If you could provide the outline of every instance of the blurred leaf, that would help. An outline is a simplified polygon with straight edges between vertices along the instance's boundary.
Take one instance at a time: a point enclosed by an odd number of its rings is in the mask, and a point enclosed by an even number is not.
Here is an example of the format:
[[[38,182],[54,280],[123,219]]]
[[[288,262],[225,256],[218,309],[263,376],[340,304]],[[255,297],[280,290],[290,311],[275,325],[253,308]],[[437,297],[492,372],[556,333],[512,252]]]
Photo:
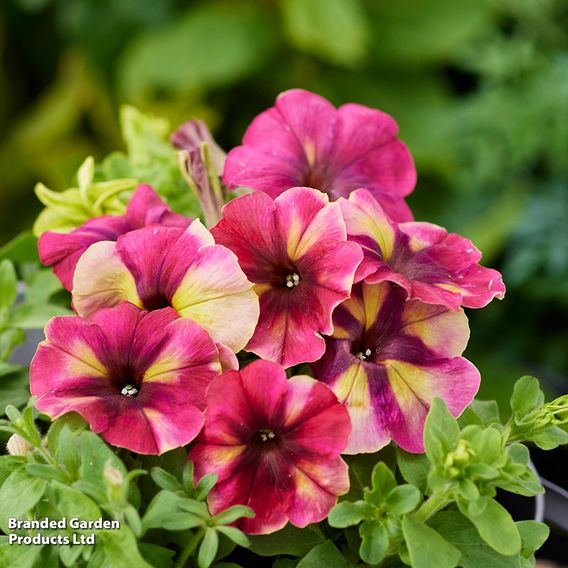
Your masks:
[[[347,568],[348,565],[346,560],[334,544],[330,541],[327,541],[315,547],[305,556],[301,559],[296,568],[319,568],[327,566],[327,567],[340,568]]]
[[[0,263],[0,310],[4,308],[8,308],[15,302],[17,295],[17,275],[13,263],[8,260],[2,260]]]
[[[450,59],[460,45],[486,30],[491,20],[492,12],[491,3],[481,0],[466,0],[459,2],[451,0],[397,0],[397,2],[368,0],[367,4],[372,16],[371,20],[373,24],[372,35],[377,38],[373,45],[377,57],[390,65],[409,64],[426,65],[446,59]]]
[[[324,536],[319,532],[316,525],[304,529],[300,529],[288,523],[284,528],[269,535],[255,536],[250,537],[252,551],[261,556],[273,556],[284,554],[295,556],[303,556],[313,548],[325,540]]]
[[[252,12],[241,7],[233,10],[231,6],[211,3],[206,6],[193,9],[167,26],[139,38],[131,44],[122,61],[120,73],[122,91],[131,99],[139,99],[156,90],[163,89],[185,90],[205,88],[228,84],[244,77],[259,66],[266,56],[269,37],[265,23]]]
[[[359,0],[281,0],[284,22],[290,41],[299,49],[316,54],[322,58],[341,65],[352,66],[361,62],[366,55],[369,41],[369,32],[366,19]]]
[[[50,318],[57,316],[73,315],[72,311],[59,305],[40,303],[30,303],[19,304],[15,307],[10,316],[10,324],[24,329],[42,329]]]
[[[34,262],[39,261],[37,250],[37,239],[33,236],[32,232],[28,230],[21,233],[14,238],[9,242],[0,248],[0,260],[7,259],[17,263],[26,262]]]

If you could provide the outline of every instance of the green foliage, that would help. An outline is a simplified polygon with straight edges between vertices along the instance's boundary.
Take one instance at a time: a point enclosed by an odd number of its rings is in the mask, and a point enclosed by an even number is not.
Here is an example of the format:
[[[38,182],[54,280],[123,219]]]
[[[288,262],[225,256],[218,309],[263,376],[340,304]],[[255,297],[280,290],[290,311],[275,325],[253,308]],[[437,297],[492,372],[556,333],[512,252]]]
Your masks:
[[[328,515],[328,523],[335,528],[358,527],[358,539],[345,529],[346,551],[356,551],[363,562],[374,565],[385,561],[388,567],[397,555],[403,563],[419,568],[432,566],[473,568],[479,566],[531,566],[534,562],[534,553],[547,537],[548,529],[545,525],[531,521],[515,523],[506,509],[495,500],[497,488],[526,496],[535,496],[544,490],[529,464],[528,448],[520,442],[542,440],[536,434],[548,433],[568,421],[567,396],[546,404],[536,379],[525,377],[517,381],[511,400],[513,415],[506,424],[502,424],[496,404],[476,401],[458,421],[450,413],[442,399],[435,398],[426,420],[424,435],[425,454],[419,457],[397,449],[397,467],[392,469],[379,460],[372,472],[370,485],[363,490],[364,500],[341,500]],[[407,482],[401,485],[397,473]]]

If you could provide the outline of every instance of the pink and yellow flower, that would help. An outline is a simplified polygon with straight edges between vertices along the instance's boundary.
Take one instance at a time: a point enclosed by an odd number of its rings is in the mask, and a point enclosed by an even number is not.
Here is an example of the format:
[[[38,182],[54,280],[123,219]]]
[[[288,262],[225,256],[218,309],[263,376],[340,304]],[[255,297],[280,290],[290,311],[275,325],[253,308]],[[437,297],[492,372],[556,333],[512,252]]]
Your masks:
[[[140,184],[128,204],[125,215],[108,215],[91,219],[69,233],[60,233],[49,231],[43,233],[38,242],[39,255],[42,263],[47,266],[52,266],[55,274],[68,291],[72,290],[74,272],[78,260],[91,244],[100,241],[115,241],[121,234],[150,225],[161,225],[175,227],[186,228],[192,220],[182,215],[172,212],[156,193],[150,185]]]
[[[243,348],[251,337],[258,319],[259,303],[252,284],[242,271],[234,254],[226,248],[215,244],[212,234],[196,219],[186,230],[161,226],[147,227],[119,236],[116,242],[102,241],[91,245],[77,264],[73,286],[73,305],[79,316],[88,317],[101,308],[113,306],[125,300],[143,309],[151,310],[172,306],[181,317],[193,319],[204,328],[215,341],[222,343],[235,353]]]
[[[457,309],[461,306],[472,308],[482,308],[495,297],[502,299],[505,293],[505,287],[500,272],[479,265],[481,254],[471,241],[433,224],[420,222],[396,223],[391,220],[380,205],[367,190],[361,189],[352,193],[348,199],[339,200],[347,228],[348,238],[362,246],[364,258],[357,271],[356,282],[364,278],[367,283],[394,282],[404,289],[409,299],[418,299],[427,303],[443,305],[451,309]]]
[[[216,242],[229,248],[236,254],[247,277],[253,282],[260,301],[260,313],[258,325],[246,348],[263,358],[280,363],[286,367],[299,363],[318,359],[324,353],[325,343],[320,334],[330,334],[333,330],[331,314],[336,306],[349,296],[356,268],[363,256],[359,246],[346,240],[345,226],[338,203],[329,203],[327,195],[311,188],[292,188],[274,200],[265,193],[255,192],[233,200],[223,210],[224,217],[212,231]]]
[[[284,92],[277,98],[275,106],[257,116],[246,131],[242,145],[229,152],[224,169],[224,181],[231,188],[242,186],[263,191],[275,198],[290,187],[303,186],[315,188],[327,193],[334,200],[362,187],[369,189],[393,219],[400,221],[412,220],[412,215],[403,198],[414,190],[416,173],[411,156],[404,144],[397,139],[398,128],[394,120],[386,113],[357,104],[346,104],[336,109],[325,98],[305,90],[295,89]]]
[[[385,446],[392,439],[402,448],[411,452],[423,452],[423,435],[424,421],[433,398],[437,396],[443,399],[454,416],[459,415],[471,401],[478,390],[480,376],[473,364],[460,356],[465,348],[469,337],[467,319],[462,310],[453,311],[441,306],[426,304],[416,300],[407,301],[405,290],[389,283],[369,284],[364,282],[353,287],[352,297],[334,310],[334,335],[326,340],[327,348],[324,357],[312,366],[315,377],[329,385],[349,411],[352,423],[352,433],[345,453],[352,454],[374,452]]]
[[[46,338],[39,346],[30,368],[31,394],[37,397],[36,407],[54,419],[69,412],[77,412],[87,421],[94,432],[99,433],[111,444],[144,454],[159,454],[188,443],[198,434],[202,427],[206,387],[221,370],[219,351],[207,333],[195,322],[178,317],[173,309],[168,308],[146,313],[131,304],[124,303],[117,307],[100,310],[89,320],[76,316],[56,317],[47,323]]]
[[[350,425],[348,413],[327,386],[307,376],[295,376],[288,380],[284,371],[279,365],[265,361],[255,361],[242,370],[226,372],[211,383],[207,393],[207,408],[204,428],[189,456],[195,466],[196,477],[215,472],[219,477],[218,482],[208,496],[208,503],[213,515],[235,504],[248,505],[255,513],[255,518],[239,520],[239,528],[252,534],[269,533],[282,528],[288,520],[299,527],[323,520],[341,495],[348,491],[349,483],[347,465],[340,457],[349,437]]]

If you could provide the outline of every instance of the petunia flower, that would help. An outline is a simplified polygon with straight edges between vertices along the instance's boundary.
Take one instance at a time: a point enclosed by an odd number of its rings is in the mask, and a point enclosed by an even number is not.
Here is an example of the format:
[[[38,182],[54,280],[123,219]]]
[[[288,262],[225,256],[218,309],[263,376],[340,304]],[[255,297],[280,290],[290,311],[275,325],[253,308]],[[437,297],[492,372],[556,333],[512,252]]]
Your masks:
[[[424,302],[443,305],[451,309],[457,309],[461,306],[472,308],[482,308],[495,297],[502,299],[505,293],[505,287],[500,272],[478,265],[482,254],[469,240],[433,224],[421,222],[396,223],[391,220],[380,205],[367,190],[361,189],[352,193],[348,199],[339,200],[347,228],[348,238],[362,246],[364,258],[357,271],[356,281],[363,279],[370,284],[388,280],[397,284],[404,289],[409,299],[418,299]]]
[[[480,376],[473,364],[460,356],[465,348],[470,334],[467,319],[462,310],[453,311],[441,306],[426,304],[416,300],[407,301],[405,290],[386,282],[371,285],[364,282],[354,286],[351,298],[339,306],[334,313],[334,333],[327,341],[325,356],[311,367],[316,378],[327,383],[349,410],[352,423],[352,433],[345,453],[353,454],[375,452],[393,440],[402,448],[411,452],[423,452],[423,433],[424,421],[433,398],[437,396],[443,399],[454,416],[459,415],[471,401],[478,390]]]
[[[211,233],[205,229],[199,220],[194,220],[186,230],[160,226],[147,227],[121,235],[116,242],[102,241],[91,245],[77,263],[73,285],[73,305],[79,316],[88,317],[101,308],[114,306],[125,300],[145,310],[153,310],[172,306],[181,317],[189,318],[200,324],[216,342],[222,343],[235,353],[244,347],[252,335],[258,318],[259,302],[252,285],[242,271],[234,254],[226,248],[215,244]]]
[[[290,187],[303,186],[315,188],[327,193],[334,200],[362,187],[369,189],[391,217],[398,221],[410,221],[413,217],[403,198],[413,191],[416,181],[416,173],[411,156],[404,144],[397,139],[398,128],[394,120],[386,113],[357,104],[346,104],[336,109],[325,98],[305,90],[293,89],[279,95],[274,106],[256,117],[246,131],[242,145],[228,152],[223,179],[230,188],[244,186],[265,192],[274,198]]]
[[[76,265],[81,256],[91,244],[100,241],[114,241],[121,235],[130,231],[154,224],[184,228],[188,226],[191,220],[170,210],[157,194],[152,187],[146,184],[141,184],[137,188],[128,204],[125,215],[108,215],[94,218],[89,220],[69,233],[60,233],[49,231],[42,234],[38,242],[38,249],[41,262],[47,266],[52,266],[55,274],[68,291],[72,291],[73,276]]]
[[[131,304],[124,303],[119,306],[99,311],[89,320],[76,316],[55,317],[46,326],[46,339],[39,346],[30,368],[31,394],[37,397],[36,407],[54,419],[69,412],[77,412],[87,421],[94,432],[99,433],[111,444],[144,454],[160,454],[189,443],[202,428],[206,387],[221,370],[219,351],[205,330],[193,321],[181,318],[170,308],[149,312],[142,311]]]
[[[311,188],[292,188],[274,200],[265,193],[257,192],[240,197],[227,204],[223,211],[224,217],[212,231],[216,242],[232,250],[237,256],[242,269],[255,286],[260,302],[260,313],[258,325],[246,348],[263,358],[277,362],[287,367],[303,362],[316,360],[324,353],[325,343],[320,334],[330,334],[333,330],[331,315],[334,308],[349,296],[356,267],[362,259],[362,253],[358,245],[346,241],[345,227],[338,203],[329,203],[327,195]]]
[[[288,520],[299,528],[324,519],[337,500],[337,496],[348,492],[349,484],[347,464],[339,457],[349,437],[350,425],[348,413],[327,386],[307,376],[295,376],[288,380],[284,371],[279,365],[266,361],[255,361],[239,372],[230,370],[212,381],[207,392],[207,408],[204,427],[188,457],[194,462],[196,477],[213,472],[219,475],[218,481],[208,496],[209,509],[215,514],[233,505],[242,504],[251,507],[256,517],[239,521],[239,527],[250,534],[266,534],[282,528]]]

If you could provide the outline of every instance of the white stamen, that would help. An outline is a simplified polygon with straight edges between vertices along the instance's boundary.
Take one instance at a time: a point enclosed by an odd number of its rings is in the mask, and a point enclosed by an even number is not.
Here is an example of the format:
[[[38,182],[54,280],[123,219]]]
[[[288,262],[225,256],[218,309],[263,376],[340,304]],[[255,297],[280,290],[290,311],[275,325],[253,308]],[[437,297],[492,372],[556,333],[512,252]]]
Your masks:
[[[286,276],[286,285],[288,288],[292,288],[298,285],[300,281],[300,277],[297,273],[293,273]]]
[[[136,395],[138,393],[138,389],[137,389],[131,385],[127,385],[121,390],[121,394],[127,396],[131,397]]]
[[[366,352],[360,352],[356,354],[356,357],[363,361],[367,359],[368,357],[372,355],[372,350],[368,348],[364,351]]]

